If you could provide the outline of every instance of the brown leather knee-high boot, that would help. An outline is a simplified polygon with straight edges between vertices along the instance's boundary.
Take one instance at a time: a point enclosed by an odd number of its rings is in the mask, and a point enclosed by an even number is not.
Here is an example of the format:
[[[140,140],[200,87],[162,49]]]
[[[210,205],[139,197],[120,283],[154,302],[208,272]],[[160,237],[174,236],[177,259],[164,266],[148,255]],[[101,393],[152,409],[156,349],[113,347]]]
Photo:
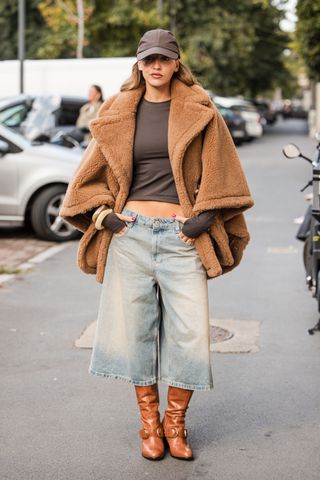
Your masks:
[[[193,460],[193,453],[186,439],[187,437],[187,430],[185,427],[185,416],[187,408],[193,392],[193,390],[184,389],[170,386],[168,388],[168,404],[162,422],[165,438],[169,446],[171,456],[181,459],[188,460]]]
[[[141,452],[144,457],[153,460],[158,460],[164,457],[165,452],[165,448],[163,440],[164,434],[162,425],[160,421],[160,415],[158,410],[159,404],[159,400],[158,383],[148,386],[139,386],[135,385],[135,389],[138,403],[140,409],[142,425],[142,429],[138,432],[142,441],[142,448]]]

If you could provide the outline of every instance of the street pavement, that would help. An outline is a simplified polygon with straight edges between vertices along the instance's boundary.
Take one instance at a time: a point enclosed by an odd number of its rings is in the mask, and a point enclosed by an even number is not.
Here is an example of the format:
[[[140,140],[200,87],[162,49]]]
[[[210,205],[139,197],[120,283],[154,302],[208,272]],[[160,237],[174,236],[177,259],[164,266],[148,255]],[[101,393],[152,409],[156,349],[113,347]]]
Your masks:
[[[125,480],[129,479],[178,480],[318,480],[320,476],[320,390],[319,386],[320,356],[320,332],[311,337],[306,331],[318,321],[316,303],[305,286],[302,259],[302,243],[295,239],[297,227],[293,219],[303,215],[307,204],[299,190],[310,178],[311,166],[301,159],[288,160],[281,154],[282,145],[291,141],[299,145],[305,154],[313,155],[315,143],[307,137],[305,122],[298,120],[289,120],[268,128],[264,137],[238,149],[256,205],[246,213],[251,239],[240,265],[232,272],[209,281],[211,317],[260,322],[259,351],[252,353],[213,353],[214,391],[194,393],[187,414],[189,440],[195,455],[194,462],[183,462],[167,456],[161,462],[151,462],[141,457],[139,436],[140,420],[133,386],[122,381],[89,375],[88,368],[91,350],[75,348],[74,342],[96,317],[101,285],[96,282],[94,276],[83,274],[76,265],[77,242],[73,242],[66,248],[0,289],[1,314],[1,417],[0,480]],[[166,384],[160,383],[162,413],[165,406]]]

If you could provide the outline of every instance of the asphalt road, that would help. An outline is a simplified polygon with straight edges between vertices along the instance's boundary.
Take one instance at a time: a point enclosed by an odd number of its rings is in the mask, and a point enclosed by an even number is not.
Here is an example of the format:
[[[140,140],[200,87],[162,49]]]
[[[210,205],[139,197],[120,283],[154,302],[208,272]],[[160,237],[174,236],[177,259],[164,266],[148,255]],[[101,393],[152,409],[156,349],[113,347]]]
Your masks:
[[[316,303],[306,288],[301,257],[302,245],[295,238],[297,227],[292,221],[303,214],[307,206],[299,190],[309,179],[310,165],[302,160],[287,160],[281,153],[281,146],[290,141],[298,143],[306,154],[313,154],[314,143],[306,136],[305,124],[301,121],[288,121],[271,128],[263,138],[238,149],[256,204],[246,215],[251,235],[242,263],[232,272],[209,282],[211,317],[260,321],[260,349],[257,353],[225,354],[213,353],[214,391],[194,393],[187,415],[189,438],[196,458],[194,462],[183,462],[167,456],[160,462],[151,462],[140,456],[139,415],[133,387],[124,382],[89,375],[88,367],[91,350],[74,348],[74,341],[96,317],[100,288],[93,277],[79,271],[75,263],[76,243],[42,263],[31,272],[0,289],[1,314],[1,345],[0,480],[122,480],[147,478],[173,480],[197,479],[224,480],[318,480],[320,476],[320,390],[319,386],[320,356],[320,333],[310,336],[306,330],[317,322]],[[167,386],[160,384],[163,411]]]

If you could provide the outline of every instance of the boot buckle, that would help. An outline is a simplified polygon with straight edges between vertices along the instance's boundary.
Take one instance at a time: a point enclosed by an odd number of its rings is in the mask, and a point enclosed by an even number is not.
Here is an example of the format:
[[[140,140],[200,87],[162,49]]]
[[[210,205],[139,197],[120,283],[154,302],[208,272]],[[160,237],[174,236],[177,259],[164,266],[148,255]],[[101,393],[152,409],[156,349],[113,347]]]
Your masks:
[[[168,429],[170,433],[169,432],[166,436],[170,438],[174,438],[178,437],[179,433],[177,428],[173,427],[169,427]]]
[[[165,433],[166,437],[171,438],[175,438],[179,436],[180,436],[183,438],[187,438],[188,432],[186,428],[180,428],[172,426],[166,428]]]
[[[161,438],[164,437],[164,433],[162,425],[159,425],[155,430],[145,429],[144,428],[139,431],[139,434],[142,439],[148,439],[152,434],[152,433],[157,435],[157,436]]]
[[[148,439],[150,436],[150,432],[144,429],[141,429],[139,432],[140,438],[144,439]]]
[[[161,424],[157,427],[156,432],[159,438],[160,436],[160,438],[164,437],[164,431],[162,426]]]

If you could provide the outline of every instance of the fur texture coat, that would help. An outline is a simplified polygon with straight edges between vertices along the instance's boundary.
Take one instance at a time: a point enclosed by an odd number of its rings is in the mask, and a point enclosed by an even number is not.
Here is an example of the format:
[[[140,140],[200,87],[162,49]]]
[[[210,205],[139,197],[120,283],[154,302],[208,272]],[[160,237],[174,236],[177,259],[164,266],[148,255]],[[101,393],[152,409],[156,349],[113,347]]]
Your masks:
[[[207,272],[207,279],[214,278],[231,270],[239,264],[250,238],[243,212],[254,204],[233,140],[221,115],[203,88],[198,85],[188,86],[174,77],[171,82],[171,100],[168,124],[168,151],[179,200],[185,217],[192,217],[207,209],[218,209],[217,214],[209,232],[205,232],[196,238],[194,245]],[[109,97],[101,106],[97,117],[89,123],[89,127],[93,137],[68,186],[60,211],[60,216],[83,233],[79,243],[77,255],[77,264],[83,272],[96,275],[96,280],[102,284],[103,280],[109,245],[113,234],[110,229],[96,230],[92,221],[84,213],[104,204],[120,213],[125,205],[131,185],[133,170],[133,148],[135,125],[135,117],[138,104],[145,91],[145,87],[141,86],[134,90],[119,92]]]

